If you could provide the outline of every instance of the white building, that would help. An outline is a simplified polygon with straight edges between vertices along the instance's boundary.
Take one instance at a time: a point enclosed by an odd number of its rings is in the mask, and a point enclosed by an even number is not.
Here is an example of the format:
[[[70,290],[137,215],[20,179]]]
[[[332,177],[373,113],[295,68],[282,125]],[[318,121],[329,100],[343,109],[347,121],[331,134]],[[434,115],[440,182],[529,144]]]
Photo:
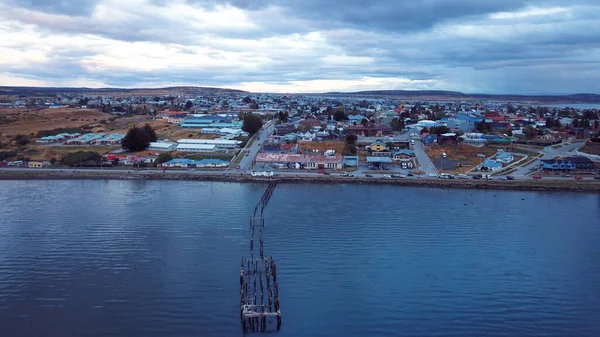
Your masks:
[[[158,141],[160,142],[151,142],[148,148],[148,150],[159,151],[172,151],[176,149],[177,145],[176,143],[168,142],[162,142]]]
[[[232,149],[237,147],[243,142],[237,140],[217,139],[182,139],[178,140],[179,145],[184,144],[209,145],[213,145],[220,148],[228,149]]]
[[[183,144],[181,143],[177,145],[176,150],[182,152],[215,152],[216,150],[216,146],[214,145],[200,144],[193,144],[195,143],[187,144]]]

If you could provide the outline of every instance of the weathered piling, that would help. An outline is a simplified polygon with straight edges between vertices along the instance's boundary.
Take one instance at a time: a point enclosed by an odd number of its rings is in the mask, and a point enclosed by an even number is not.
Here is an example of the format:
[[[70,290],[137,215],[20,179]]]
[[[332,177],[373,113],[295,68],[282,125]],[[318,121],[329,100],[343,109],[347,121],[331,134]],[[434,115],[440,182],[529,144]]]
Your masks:
[[[279,306],[279,300],[278,285],[276,277],[276,264],[271,256],[265,258],[264,249],[264,216],[263,218],[264,208],[270,199],[277,182],[271,182],[255,208],[253,216],[250,219],[250,258],[246,259],[242,258],[240,276],[240,307],[242,326],[244,332],[264,332],[281,328],[281,314]],[[259,245],[259,257],[255,259],[254,252],[254,238],[257,224],[258,225]]]

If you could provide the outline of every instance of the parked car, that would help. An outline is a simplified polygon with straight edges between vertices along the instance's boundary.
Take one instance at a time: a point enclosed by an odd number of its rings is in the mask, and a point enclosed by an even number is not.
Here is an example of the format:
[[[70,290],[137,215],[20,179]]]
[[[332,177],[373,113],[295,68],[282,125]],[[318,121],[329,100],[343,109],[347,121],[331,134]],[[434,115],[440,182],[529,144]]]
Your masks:
[[[411,173],[408,173],[407,175],[408,177],[412,177],[415,175]]]
[[[510,180],[515,180],[515,177],[510,175],[505,177],[507,178],[505,179]]]
[[[438,176],[434,173],[430,173],[429,176],[430,177],[436,177]]]
[[[600,176],[594,176],[593,179],[600,180]]]
[[[481,174],[477,174],[473,176],[473,179],[478,179],[476,180],[482,179],[483,176]]]
[[[581,180],[584,179],[580,176],[575,176],[574,179],[577,180]]]
[[[460,179],[468,179],[468,175],[464,174],[459,174],[458,177]]]
[[[366,174],[365,177],[372,177],[374,176],[370,174]]]
[[[534,178],[532,179],[542,179],[542,176],[536,175],[532,177]]]

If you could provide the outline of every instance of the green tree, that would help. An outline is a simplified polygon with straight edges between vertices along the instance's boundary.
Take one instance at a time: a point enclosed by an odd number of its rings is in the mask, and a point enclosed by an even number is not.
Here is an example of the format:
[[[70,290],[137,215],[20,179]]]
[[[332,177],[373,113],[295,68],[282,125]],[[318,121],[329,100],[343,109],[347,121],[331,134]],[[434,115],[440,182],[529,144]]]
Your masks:
[[[260,106],[256,103],[254,102],[250,104],[249,103],[249,108],[252,109],[258,109],[259,107]]]
[[[51,165],[54,165],[57,161],[58,160],[54,157],[52,157],[49,161]]]
[[[333,115],[333,119],[337,121],[342,121],[346,120],[346,116],[344,112],[340,110],[337,110]]]
[[[538,133],[537,129],[529,125],[523,129],[523,133],[528,141],[536,138],[538,134]]]
[[[185,104],[184,109],[187,110],[191,109],[194,106],[193,101],[192,103],[189,99]]]
[[[347,136],[346,134],[345,140],[346,144],[353,145],[355,145],[358,139],[357,135],[349,134]]]
[[[156,160],[156,164],[159,165],[163,163],[167,162],[173,159],[173,156],[170,154],[172,153],[164,152],[159,155]]]
[[[157,136],[154,130],[149,124],[145,124],[142,129],[148,136],[150,142],[156,142],[157,140]]]
[[[396,117],[395,119],[394,117],[390,123],[390,127],[391,126],[393,130],[400,131],[404,129],[405,127],[405,123],[403,119]]]
[[[249,135],[252,135],[259,131],[262,127],[263,123],[261,117],[257,115],[250,113],[246,113],[243,120],[242,130],[249,133]]]
[[[441,125],[443,126],[433,127],[431,128],[430,133],[432,133],[438,135],[446,133],[447,133],[451,130],[446,126]]]
[[[346,144],[343,149],[342,154],[347,156],[356,155],[357,153],[357,149],[356,145],[352,144]]]
[[[130,128],[125,136],[122,141],[122,147],[127,150],[133,152],[145,150],[149,145],[151,141],[150,135],[145,132],[144,128],[139,128],[136,126]]]
[[[429,131],[428,129],[424,127],[424,128],[421,129],[420,134],[424,134],[429,132]]]
[[[479,132],[483,133],[487,133],[491,131],[492,130],[491,125],[484,120],[480,121],[482,122],[476,123],[476,128]]]
[[[15,140],[16,144],[20,146],[24,146],[30,143],[30,141],[27,136],[21,135],[17,135],[15,138]]]

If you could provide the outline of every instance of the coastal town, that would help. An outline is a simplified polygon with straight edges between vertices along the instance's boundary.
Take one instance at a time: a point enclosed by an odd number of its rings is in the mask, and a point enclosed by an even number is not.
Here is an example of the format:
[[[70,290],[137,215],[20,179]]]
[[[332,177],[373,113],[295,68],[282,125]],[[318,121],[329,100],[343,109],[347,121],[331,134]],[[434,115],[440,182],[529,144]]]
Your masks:
[[[515,102],[427,101],[368,95],[309,95],[259,94],[228,90],[210,90],[200,93],[187,93],[182,89],[161,92],[83,93],[77,92],[5,93],[0,99],[0,174],[13,171],[65,171],[73,172],[99,170],[142,174],[150,172],[168,174],[175,172],[190,175],[216,174],[258,177],[328,177],[373,179],[518,180],[556,180],[591,181],[600,179],[600,108],[596,107],[575,107]]]

